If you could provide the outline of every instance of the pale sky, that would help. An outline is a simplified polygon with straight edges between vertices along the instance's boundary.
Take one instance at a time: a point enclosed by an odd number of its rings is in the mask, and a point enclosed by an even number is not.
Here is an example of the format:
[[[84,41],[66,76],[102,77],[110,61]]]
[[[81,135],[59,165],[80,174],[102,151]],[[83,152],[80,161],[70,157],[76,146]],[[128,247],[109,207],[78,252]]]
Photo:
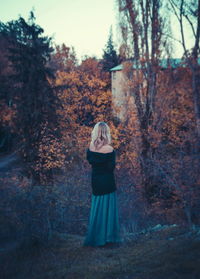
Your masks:
[[[68,47],[73,46],[79,59],[85,55],[101,57],[108,39],[111,24],[113,28],[114,41],[116,36],[117,14],[116,0],[38,0],[6,0],[1,2],[0,15],[0,20],[5,23],[11,20],[17,20],[19,15],[23,17],[27,20],[32,7],[34,7],[34,12],[36,19],[36,23],[40,25],[44,29],[45,35],[54,36],[54,42],[58,44],[65,43]]]
[[[17,20],[20,15],[27,20],[30,12],[34,7],[34,12],[36,19],[36,23],[40,25],[44,30],[45,35],[53,37],[53,41],[57,44],[65,43],[69,47],[73,46],[79,60],[85,55],[101,58],[108,39],[110,27],[113,26],[113,38],[115,42],[117,51],[119,45],[118,22],[117,18],[118,14],[116,0],[38,0],[2,0],[0,8],[0,20],[5,23],[11,20]],[[182,54],[182,47],[177,43],[173,51],[173,57],[180,57]],[[172,30],[176,38],[180,38],[180,31],[175,21],[173,19],[172,26]],[[191,39],[188,34],[187,43],[191,43]]]

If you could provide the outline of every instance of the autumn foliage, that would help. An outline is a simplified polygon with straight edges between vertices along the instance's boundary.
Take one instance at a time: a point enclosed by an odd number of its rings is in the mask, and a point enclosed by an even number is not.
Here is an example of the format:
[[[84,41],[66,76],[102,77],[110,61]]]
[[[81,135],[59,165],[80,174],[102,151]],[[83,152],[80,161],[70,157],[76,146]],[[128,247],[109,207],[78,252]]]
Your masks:
[[[42,31],[33,21],[30,25],[32,32],[40,31],[36,41],[41,48],[41,56],[37,56],[37,66],[31,51],[37,52],[30,40],[23,42],[26,52],[20,53],[21,46],[16,43],[16,36],[10,40],[8,26],[1,26],[0,41],[2,46],[0,50],[1,74],[1,111],[0,128],[2,132],[1,140],[5,143],[1,146],[2,153],[18,150],[24,171],[22,176],[30,180],[30,185],[41,186],[46,186],[52,202],[51,206],[56,207],[63,192],[51,192],[60,177],[65,189],[64,193],[67,198],[63,198],[62,202],[72,205],[74,200],[78,201],[80,216],[88,206],[89,180],[87,189],[84,179],[90,171],[90,167],[86,161],[86,148],[89,146],[92,128],[99,121],[106,121],[111,129],[112,145],[117,152],[116,171],[116,177],[120,199],[121,217],[124,222],[137,222],[138,227],[155,222],[182,223],[197,224],[200,218],[196,215],[200,198],[199,155],[198,139],[195,130],[195,121],[191,86],[192,76],[191,71],[188,67],[166,68],[156,68],[156,94],[154,109],[147,125],[143,118],[142,122],[132,95],[127,94],[124,106],[127,116],[124,122],[113,113],[114,106],[110,84],[110,73],[104,71],[102,60],[94,57],[86,57],[78,64],[75,50],[63,44],[51,46],[50,41],[46,40],[44,45]],[[142,72],[132,72],[129,66],[124,64],[124,74],[128,76],[126,86],[141,95],[141,99],[145,103],[149,86]],[[24,61],[29,61],[31,65],[31,72],[23,68]],[[27,27],[25,21],[16,22],[17,27],[23,28],[22,22]],[[46,191],[40,195],[40,202],[44,198]],[[46,55],[44,59],[44,46],[46,46]],[[25,187],[29,184],[20,182]],[[11,141],[6,140],[10,134]],[[8,48],[2,47],[6,44]],[[70,182],[73,176],[73,183]]]

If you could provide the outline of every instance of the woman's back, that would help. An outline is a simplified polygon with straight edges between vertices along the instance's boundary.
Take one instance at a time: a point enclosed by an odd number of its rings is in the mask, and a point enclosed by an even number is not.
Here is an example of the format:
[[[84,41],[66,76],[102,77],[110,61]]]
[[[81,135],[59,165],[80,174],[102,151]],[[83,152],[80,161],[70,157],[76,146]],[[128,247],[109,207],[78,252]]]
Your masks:
[[[115,179],[114,175],[115,163],[115,159],[116,155],[114,150],[111,146],[107,146],[105,147],[98,150],[100,151],[93,151],[88,148],[87,151],[87,159],[89,163],[90,163],[92,167],[92,171],[91,182],[93,193],[95,195],[101,195],[110,193],[115,191],[116,189]]]

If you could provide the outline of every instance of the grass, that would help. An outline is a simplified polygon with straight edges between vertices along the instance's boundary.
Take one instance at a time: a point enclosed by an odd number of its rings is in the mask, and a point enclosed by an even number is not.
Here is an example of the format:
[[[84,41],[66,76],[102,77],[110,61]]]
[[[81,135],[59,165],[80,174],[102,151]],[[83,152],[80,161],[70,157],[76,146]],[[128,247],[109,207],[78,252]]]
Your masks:
[[[112,279],[186,279],[200,279],[200,236],[195,232],[189,233],[181,227],[171,227],[158,231],[135,236],[127,236],[123,244],[118,247],[110,248],[91,248],[82,246],[84,238],[78,235],[60,234],[55,234],[53,239],[48,247],[40,246],[36,246],[31,248],[23,247],[17,249],[4,256],[4,273],[5,279],[15,278],[16,279]]]

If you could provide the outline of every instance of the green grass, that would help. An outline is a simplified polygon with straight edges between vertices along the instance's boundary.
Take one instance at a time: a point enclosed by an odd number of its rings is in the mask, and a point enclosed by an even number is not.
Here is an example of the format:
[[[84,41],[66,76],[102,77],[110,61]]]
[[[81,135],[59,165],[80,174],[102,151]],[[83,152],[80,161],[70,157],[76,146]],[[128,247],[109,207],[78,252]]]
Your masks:
[[[64,234],[56,234],[48,248],[41,247],[18,251],[17,256],[12,255],[12,272],[10,272],[10,278],[21,279],[76,279],[166,279],[200,279],[200,236],[194,233],[188,235],[184,230],[177,227],[163,229],[164,230],[141,235],[134,239],[128,236],[122,246],[111,248],[90,248],[82,246],[84,238],[80,236]]]

